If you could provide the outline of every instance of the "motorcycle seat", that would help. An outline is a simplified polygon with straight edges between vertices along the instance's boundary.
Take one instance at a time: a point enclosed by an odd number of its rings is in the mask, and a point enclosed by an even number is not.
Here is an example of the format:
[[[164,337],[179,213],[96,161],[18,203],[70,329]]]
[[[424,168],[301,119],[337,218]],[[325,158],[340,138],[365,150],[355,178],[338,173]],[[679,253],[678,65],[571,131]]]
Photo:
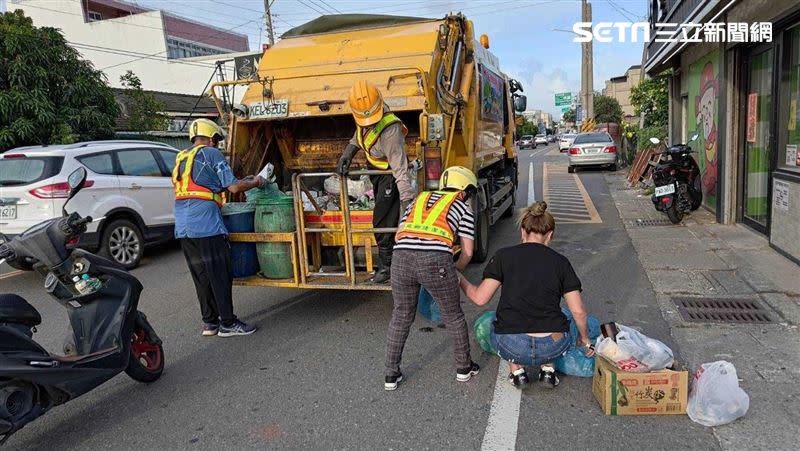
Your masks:
[[[21,296],[14,294],[0,294],[0,323],[8,323],[19,324],[31,327],[38,326],[41,322],[41,316],[39,312]]]

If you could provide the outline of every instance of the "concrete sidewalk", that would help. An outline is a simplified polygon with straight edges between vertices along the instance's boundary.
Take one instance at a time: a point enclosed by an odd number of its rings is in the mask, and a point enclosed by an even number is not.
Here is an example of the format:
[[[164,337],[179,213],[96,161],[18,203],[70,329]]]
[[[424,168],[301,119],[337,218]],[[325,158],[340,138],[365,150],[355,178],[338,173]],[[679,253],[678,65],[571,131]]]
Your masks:
[[[800,267],[771,249],[766,239],[741,225],[729,226],[716,224],[713,215],[702,209],[685,218],[682,225],[643,225],[648,220],[666,220],[666,215],[655,210],[649,197],[641,195],[641,190],[628,188],[622,171],[605,176],[623,223],[656,293],[656,299],[678,347],[676,359],[694,371],[703,363],[726,359],[735,365],[742,388],[750,395],[750,408],[746,416],[728,425],[713,429],[723,449],[796,449],[800,418],[800,274]],[[684,321],[673,300],[678,298],[727,299],[755,300],[761,303],[773,322],[766,324],[701,323]]]

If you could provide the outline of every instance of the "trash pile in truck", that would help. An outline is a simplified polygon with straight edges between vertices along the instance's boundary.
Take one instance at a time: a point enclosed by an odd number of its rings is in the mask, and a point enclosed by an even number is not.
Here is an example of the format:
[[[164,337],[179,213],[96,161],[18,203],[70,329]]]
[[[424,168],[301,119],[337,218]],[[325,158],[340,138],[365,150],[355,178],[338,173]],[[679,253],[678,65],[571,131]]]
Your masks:
[[[321,190],[307,190],[302,193],[303,210],[306,212],[316,212],[318,207],[324,211],[341,211],[340,198],[341,184],[339,175],[332,175],[324,180]],[[374,209],[375,203],[375,199],[373,187],[368,176],[364,175],[357,180],[347,178],[348,188],[349,207],[351,211],[370,211]]]

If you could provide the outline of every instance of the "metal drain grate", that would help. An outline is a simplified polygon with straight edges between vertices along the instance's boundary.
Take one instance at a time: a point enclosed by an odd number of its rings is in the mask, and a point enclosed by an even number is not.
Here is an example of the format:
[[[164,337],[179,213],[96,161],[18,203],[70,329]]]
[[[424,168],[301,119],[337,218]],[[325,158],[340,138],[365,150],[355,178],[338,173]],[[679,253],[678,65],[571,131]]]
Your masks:
[[[763,307],[759,301],[752,299],[717,299],[695,298],[672,299],[684,320],[692,322],[713,322],[736,323],[773,323],[769,312]]]
[[[631,221],[631,225],[639,227],[662,226],[669,226],[673,225],[669,219],[663,218],[665,219],[636,219]],[[681,223],[677,225],[682,225]]]

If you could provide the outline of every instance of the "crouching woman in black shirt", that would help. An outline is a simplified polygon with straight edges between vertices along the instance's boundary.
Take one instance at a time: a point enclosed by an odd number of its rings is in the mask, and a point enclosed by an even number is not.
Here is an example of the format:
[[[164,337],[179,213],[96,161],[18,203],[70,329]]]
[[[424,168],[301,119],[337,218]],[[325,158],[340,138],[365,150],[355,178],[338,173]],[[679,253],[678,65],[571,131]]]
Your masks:
[[[499,250],[485,267],[482,283],[476,286],[461,276],[460,286],[469,298],[480,307],[487,304],[502,284],[501,294],[491,332],[491,342],[501,358],[508,361],[510,369],[509,380],[513,385],[520,387],[528,383],[529,379],[523,366],[540,366],[539,381],[549,388],[555,387],[558,382],[552,362],[566,352],[575,338],[588,357],[594,353],[587,331],[587,315],[580,295],[581,283],[567,258],[550,248],[556,221],[547,210],[546,202],[536,202],[525,210],[520,220],[522,244]],[[571,338],[569,331],[569,322],[559,306],[562,295],[573,316],[580,336]]]

